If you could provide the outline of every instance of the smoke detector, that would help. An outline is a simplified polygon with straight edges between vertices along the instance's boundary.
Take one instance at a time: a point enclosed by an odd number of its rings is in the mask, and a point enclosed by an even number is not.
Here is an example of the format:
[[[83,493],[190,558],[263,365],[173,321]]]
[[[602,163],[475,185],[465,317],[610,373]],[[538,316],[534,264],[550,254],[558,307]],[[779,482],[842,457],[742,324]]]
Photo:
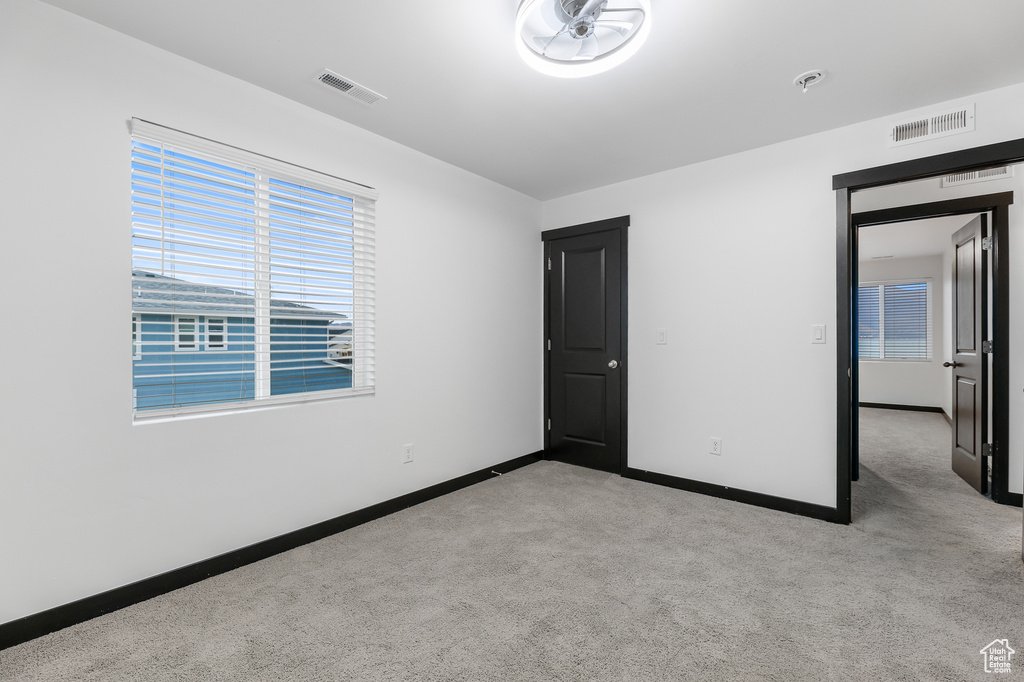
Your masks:
[[[819,84],[826,77],[827,73],[823,70],[812,70],[803,73],[794,78],[793,84],[802,88],[802,92],[806,93],[809,87]]]

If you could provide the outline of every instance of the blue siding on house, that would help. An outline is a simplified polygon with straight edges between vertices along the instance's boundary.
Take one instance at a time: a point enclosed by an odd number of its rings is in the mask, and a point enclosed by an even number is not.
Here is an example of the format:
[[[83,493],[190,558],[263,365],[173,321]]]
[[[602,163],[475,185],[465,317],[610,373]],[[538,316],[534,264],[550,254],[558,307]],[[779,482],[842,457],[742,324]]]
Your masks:
[[[199,315],[199,350],[175,351],[174,314],[136,313],[141,328],[142,356],[133,360],[133,382],[136,409],[141,410],[254,399],[255,395],[254,323],[252,318],[227,317],[227,348],[223,350],[207,348],[206,316]],[[352,387],[350,368],[325,363],[328,320],[271,319],[271,395]],[[286,350],[301,350],[301,353],[285,353]]]
[[[286,320],[271,319],[271,364],[273,368],[271,380],[271,395],[277,395],[351,387],[351,373],[349,369],[323,363],[328,341],[328,321],[323,319],[299,320],[292,319]]]

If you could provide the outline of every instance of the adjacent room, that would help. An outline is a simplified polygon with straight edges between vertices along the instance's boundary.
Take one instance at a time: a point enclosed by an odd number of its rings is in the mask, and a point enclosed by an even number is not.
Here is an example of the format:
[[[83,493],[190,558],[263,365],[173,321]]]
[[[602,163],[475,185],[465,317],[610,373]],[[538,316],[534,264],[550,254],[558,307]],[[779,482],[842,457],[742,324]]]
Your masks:
[[[12,313],[4,324],[0,443],[0,680],[351,679],[964,679],[1014,668],[1023,645],[1024,297],[1024,3],[998,0],[964,9],[950,0],[822,6],[811,1],[695,3],[654,0],[510,0],[388,4],[251,0],[5,0],[0,5],[0,213],[7,247],[0,249],[0,283]]]
[[[994,435],[999,409],[995,395],[999,381],[992,351],[1000,295],[994,244],[989,236],[999,218],[991,211],[981,211],[969,202],[1012,202],[1015,176],[1021,171],[1018,163],[973,172],[947,175],[857,193],[853,207],[857,233],[858,405],[862,407],[937,413],[943,417],[949,429],[935,419],[929,421],[948,436],[950,453],[941,459],[980,494],[996,500],[1009,497],[1007,474],[999,457],[973,457],[977,442],[989,442],[975,430]],[[878,412],[868,411],[864,419],[879,419]]]

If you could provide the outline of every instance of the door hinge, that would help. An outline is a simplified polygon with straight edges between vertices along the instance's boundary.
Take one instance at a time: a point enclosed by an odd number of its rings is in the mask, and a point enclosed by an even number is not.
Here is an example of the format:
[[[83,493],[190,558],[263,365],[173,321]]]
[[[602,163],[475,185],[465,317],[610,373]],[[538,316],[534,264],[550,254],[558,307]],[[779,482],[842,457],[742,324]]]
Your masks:
[[[988,251],[993,249],[993,237],[990,236],[982,238],[982,250]]]
[[[550,417],[547,421],[547,430],[550,431],[551,429],[551,421]]]
[[[996,443],[986,443],[982,445],[982,453],[981,453],[983,457],[990,457],[994,456],[996,449]]]
[[[548,258],[547,261],[547,269],[550,271],[552,268],[552,262],[551,258]]]
[[[993,340],[986,340],[982,342],[982,352],[990,354],[994,352],[993,349]]]

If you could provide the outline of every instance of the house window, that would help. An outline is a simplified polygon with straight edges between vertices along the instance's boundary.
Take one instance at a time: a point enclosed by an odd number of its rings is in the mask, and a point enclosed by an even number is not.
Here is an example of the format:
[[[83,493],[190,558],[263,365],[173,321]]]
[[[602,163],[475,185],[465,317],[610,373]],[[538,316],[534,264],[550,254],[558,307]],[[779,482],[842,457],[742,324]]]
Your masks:
[[[930,360],[932,344],[931,289],[929,280],[874,282],[861,284],[858,288],[858,355],[860,359],[895,360],[903,361]]]
[[[175,317],[175,349],[181,351],[198,350],[198,321],[196,317],[179,317]]]
[[[207,350],[225,350],[227,347],[226,334],[226,322],[225,318],[218,318],[208,317],[206,324],[206,346]]]
[[[138,315],[132,315],[132,338],[133,360],[137,360],[141,359],[141,322]]]
[[[133,375],[136,421],[202,412],[225,411],[374,392],[374,212],[376,193],[370,188],[149,123],[132,120],[132,276],[133,324],[147,319],[146,364],[137,366]]]

